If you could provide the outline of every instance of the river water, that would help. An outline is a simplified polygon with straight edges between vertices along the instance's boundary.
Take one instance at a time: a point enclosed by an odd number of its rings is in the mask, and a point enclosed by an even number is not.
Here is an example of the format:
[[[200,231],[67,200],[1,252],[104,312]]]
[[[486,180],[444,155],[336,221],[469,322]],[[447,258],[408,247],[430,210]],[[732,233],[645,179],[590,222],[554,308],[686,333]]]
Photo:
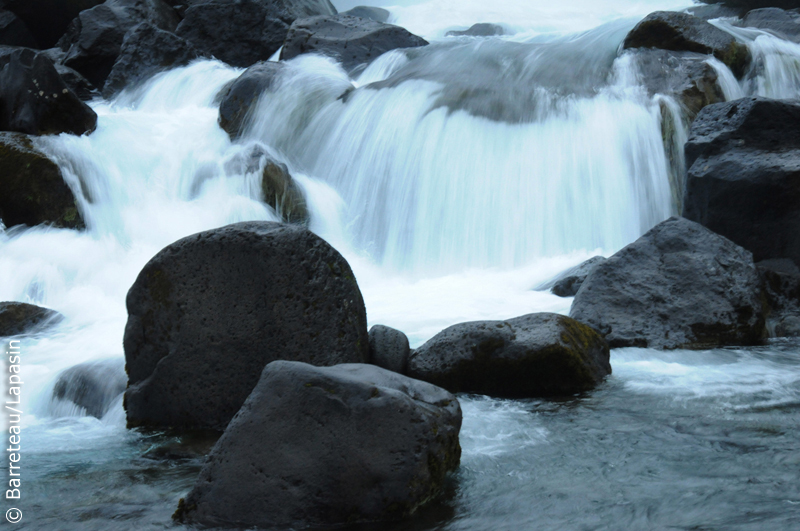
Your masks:
[[[308,198],[312,229],[336,247],[351,263],[366,301],[369,322],[401,328],[417,346],[448,325],[475,319],[502,319],[538,311],[568,312],[571,301],[533,289],[560,271],[596,254],[610,255],[676,211],[661,134],[659,98],[648,97],[631,62],[617,51],[626,33],[649,11],[688,7],[688,2],[665,0],[508,0],[385,2],[395,22],[432,41],[431,46],[408,52],[389,52],[352,80],[332,60],[311,56],[293,59],[279,89],[262,99],[242,139],[234,144],[217,125],[216,94],[242,71],[208,60],[167,72],[111,101],[92,102],[99,116],[98,131],[87,137],[60,136],[38,139],[37,145],[58,162],[77,196],[89,229],[83,233],[41,227],[0,231],[0,300],[20,300],[54,308],[67,318],[48,333],[23,339],[23,481],[20,529],[129,530],[177,528],[169,520],[179,498],[191,488],[209,443],[203,436],[189,442],[167,433],[127,431],[120,400],[101,421],[50,399],[59,372],[84,361],[123,357],[124,296],[144,264],[163,247],[185,235],[239,221],[278,218],[261,200],[258,173],[243,174],[236,160],[256,144],[287,164]],[[374,527],[388,530],[609,529],[797,529],[800,517],[800,343],[773,339],[766,347],[695,352],[622,349],[612,351],[613,375],[594,392],[561,400],[503,400],[463,395],[462,465],[442,499],[407,522]],[[800,96],[800,47],[760,32],[735,28],[724,20],[714,22],[750,45],[758,67],[740,83],[715,60],[728,99],[753,94],[784,98]],[[503,23],[510,35],[490,39],[446,38],[444,33],[477,22]]]

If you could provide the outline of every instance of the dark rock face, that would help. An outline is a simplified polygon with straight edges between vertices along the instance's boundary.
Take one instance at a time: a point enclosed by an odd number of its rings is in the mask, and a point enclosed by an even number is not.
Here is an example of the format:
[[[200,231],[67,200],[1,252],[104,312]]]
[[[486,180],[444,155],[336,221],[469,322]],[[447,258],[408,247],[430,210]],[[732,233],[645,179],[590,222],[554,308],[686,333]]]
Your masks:
[[[255,385],[264,366],[277,359],[297,360],[319,365],[367,361],[368,343],[364,302],[349,265],[331,246],[303,227],[269,222],[244,222],[193,235],[171,244],[154,257],[144,268],[126,297],[129,316],[124,338],[129,385],[125,398],[129,426],[147,425],[223,430]]]
[[[409,342],[407,336],[402,332],[393,328],[382,325],[374,325],[369,331],[369,363],[400,374],[406,374],[410,352]]]
[[[440,493],[446,474],[459,466],[461,449],[458,438],[462,419],[457,399],[445,390],[370,365],[350,364],[321,368],[297,362],[277,361],[266,366],[259,382],[210,454],[191,493],[179,504],[176,520],[207,525],[268,528],[288,526],[300,528],[398,519],[411,513]]]
[[[340,13],[343,15],[363,18],[372,20],[383,23],[387,22],[390,16],[390,12],[388,10],[376,7],[366,6],[358,6],[345,12]]]
[[[38,43],[43,48],[53,47],[66,31],[69,24],[82,11],[100,5],[105,0],[4,0],[5,9],[14,12],[28,27]]]
[[[479,321],[458,324],[445,329],[413,352],[408,363],[408,375],[444,388],[452,392],[466,392],[513,398],[565,395],[592,389],[606,376],[611,373],[608,344],[595,330],[568,317],[549,313],[540,313],[527,315],[504,321]]]
[[[62,315],[56,311],[21,302],[0,302],[0,337],[7,337],[36,332],[40,331],[59,322],[63,319]]]
[[[684,215],[748,249],[757,261],[774,258],[789,258],[800,264],[800,126],[800,104],[794,101],[748,98],[706,107],[695,120],[686,147],[687,180],[684,201]]]
[[[312,17],[295,21],[289,30],[281,52],[280,60],[288,60],[304,53],[319,53],[330,56],[340,61],[344,69],[351,73],[359,66],[370,62],[386,52],[394,49],[426,46],[428,42],[400,27],[371,20],[343,15]]]
[[[106,81],[103,92],[107,99],[124,88],[147,79],[158,73],[171,67],[183,66],[200,56],[200,52],[184,39],[145,22],[132,29],[126,36],[114,65]]]
[[[74,194],[64,180],[60,170],[56,164],[35,149],[27,136],[15,133],[0,133],[0,218],[7,227],[23,224],[33,226],[45,223],[50,223],[58,227],[79,229],[84,227],[84,222],[77,207]]]
[[[99,92],[86,78],[76,71],[62,64],[55,64],[55,67],[62,80],[73,93],[82,101],[89,101],[96,97],[101,96]]]
[[[0,8],[0,45],[18,46],[22,47],[37,48],[38,44],[26,25],[13,13]]]
[[[794,336],[795,325],[800,314],[800,269],[791,259],[772,259],[759,262],[756,266],[762,279],[764,292],[769,310],[769,314],[767,322],[768,328],[778,337]]]
[[[742,76],[751,59],[749,51],[745,45],[737,42],[732,36],[704,20],[685,13],[660,11],[652,13],[643,19],[628,35],[623,44],[624,49],[639,48],[655,48],[676,51],[686,51],[713,55],[729,67],[738,78]]]
[[[220,103],[219,123],[221,128],[227,132],[233,141],[238,138],[253,107],[261,94],[273,88],[279,82],[280,76],[286,67],[283,63],[269,62],[263,61],[250,67],[225,90]]]
[[[125,391],[127,380],[123,359],[108,359],[100,361],[82,363],[64,371],[59,375],[53,390],[53,398],[58,400],[69,401],[85,410],[87,415],[102,418],[120,395]]]
[[[505,35],[505,30],[502,25],[487,23],[478,23],[465,30],[455,30],[446,32],[446,36],[463,36],[484,37],[500,35]]]
[[[800,337],[800,316],[794,314],[783,317],[777,324],[775,328],[775,337]]]
[[[563,272],[554,279],[551,286],[548,286],[553,294],[562,297],[571,297],[575,295],[588,275],[598,264],[603,263],[606,259],[601,256],[595,256],[578,265]]]
[[[257,0],[211,0],[190,6],[184,14],[184,19],[178,27],[177,34],[190,42],[205,54],[212,56],[233,66],[248,67],[273,55],[282,45],[290,26],[295,19],[310,16],[337,13],[328,0],[281,0],[277,1]]]
[[[728,345],[757,345],[766,334],[760,280],[750,253],[732,242],[691,221],[681,218],[671,218],[656,226],[639,239],[600,264],[588,275],[572,304],[570,316],[588,324],[604,334],[612,348],[630,346],[669,349],[705,349]]]
[[[776,8],[763,8],[761,9],[755,9],[747,13],[742,20],[741,25],[747,27],[752,27],[767,30],[785,39],[795,42],[800,42],[800,14]],[[799,3],[796,7],[800,7]]]
[[[120,53],[125,37],[130,30],[142,22],[148,22],[160,29],[167,31],[175,30],[179,20],[175,11],[161,0],[108,0],[103,4],[82,12],[70,25],[67,32],[58,43],[67,54],[63,62],[67,66],[79,72],[98,88],[102,88]]]
[[[78,135],[95,131],[97,115],[69,89],[60,77],[53,64],[44,54],[25,48],[0,47],[0,130],[20,132],[35,135],[68,133]]]

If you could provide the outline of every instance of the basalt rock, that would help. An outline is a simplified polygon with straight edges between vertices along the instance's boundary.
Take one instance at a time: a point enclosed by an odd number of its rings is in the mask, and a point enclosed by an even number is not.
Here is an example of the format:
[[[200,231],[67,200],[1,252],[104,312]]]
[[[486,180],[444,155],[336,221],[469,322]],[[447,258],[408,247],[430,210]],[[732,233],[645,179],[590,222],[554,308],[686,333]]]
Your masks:
[[[128,321],[123,339],[130,385],[125,395],[128,424],[223,430],[257,383],[263,367],[277,359],[301,361],[319,365],[367,361],[368,343],[364,302],[348,263],[329,245],[302,226],[267,222],[244,222],[193,235],[173,243],[156,255],[143,269],[127,296]]]
[[[623,42],[624,49],[641,48],[653,48],[676,51],[685,51],[713,55],[728,66],[737,77],[741,77],[750,63],[751,57],[746,45],[738,42],[729,34],[702,19],[686,13],[659,11],[650,14],[632,29]]]
[[[343,15],[363,18],[372,20],[383,23],[387,23],[391,13],[388,10],[376,7],[366,6],[358,6],[341,13]]]
[[[59,75],[50,59],[43,53],[26,48],[0,47],[0,130],[18,132],[36,135],[68,133],[78,135],[94,131],[97,121],[97,115],[70,90]]]
[[[7,337],[38,332],[58,323],[63,319],[63,315],[55,311],[30,304],[18,302],[0,302],[0,337]]]
[[[409,360],[407,374],[411,377],[432,383],[455,393],[464,392],[516,398],[567,395],[592,389],[611,372],[608,343],[595,330],[571,318],[551,313],[537,313],[502,321],[481,321],[456,324],[444,330],[414,351]]]
[[[361,65],[367,64],[384,53],[393,49],[426,46],[428,42],[400,27],[362,18],[343,15],[312,17],[295,21],[289,30],[281,52],[280,60],[288,60],[305,53],[318,53],[332,57],[339,61],[347,72],[353,72]]]
[[[537,287],[537,290],[542,290],[549,289],[555,295],[562,297],[571,297],[575,295],[580,288],[585,279],[594,267],[606,260],[601,256],[595,256],[574,267],[564,271],[551,280]]]
[[[369,363],[400,374],[406,374],[410,352],[408,337],[402,332],[393,328],[382,325],[374,325],[369,331]]]
[[[502,25],[487,23],[478,23],[465,30],[455,30],[446,32],[446,36],[463,36],[484,37],[501,35],[505,35],[505,30]]]
[[[192,491],[180,503],[174,518],[182,522],[212,526],[259,528],[325,526],[394,520],[407,516],[441,492],[445,476],[459,466],[461,450],[458,438],[462,417],[457,398],[444,390],[371,365],[347,364],[323,368],[295,362],[276,361],[264,368],[261,379],[210,454]]]
[[[747,27],[753,27],[765,30],[785,39],[795,42],[800,42],[800,16],[797,12],[787,11],[777,8],[763,8],[761,9],[755,9],[747,13],[742,19],[741,25]],[[795,7],[800,7],[799,1]]]
[[[48,48],[54,46],[59,39],[63,36],[72,20],[78,16],[80,12],[94,7],[104,2],[104,0],[4,0],[5,8],[14,13],[24,22],[42,48]]]
[[[254,106],[260,95],[276,86],[286,65],[282,63],[263,61],[250,67],[225,89],[221,99],[218,122],[221,128],[226,131],[233,141],[239,137]]]
[[[750,253],[729,240],[685,218],[669,218],[592,270],[577,293],[570,311],[570,316],[595,328],[605,336],[612,348],[632,346],[666,349],[706,349],[729,345],[752,345],[760,343],[766,335],[763,297],[759,276]]]
[[[102,418],[121,394],[125,391],[127,380],[122,359],[107,359],[107,360],[88,362],[74,366],[62,372],[55,383],[52,397],[57,400],[70,402],[85,411],[87,415]]]
[[[685,216],[732,240],[752,252],[755,260],[790,258],[800,265],[800,126],[800,104],[794,101],[746,98],[705,107],[693,124],[690,137],[685,146],[687,173],[684,209]]]
[[[31,226],[47,223],[59,227],[80,229],[84,227],[84,222],[77,207],[74,194],[65,182],[58,166],[44,155],[35,150],[28,136],[16,133],[0,133],[0,218],[7,227],[23,224]]]

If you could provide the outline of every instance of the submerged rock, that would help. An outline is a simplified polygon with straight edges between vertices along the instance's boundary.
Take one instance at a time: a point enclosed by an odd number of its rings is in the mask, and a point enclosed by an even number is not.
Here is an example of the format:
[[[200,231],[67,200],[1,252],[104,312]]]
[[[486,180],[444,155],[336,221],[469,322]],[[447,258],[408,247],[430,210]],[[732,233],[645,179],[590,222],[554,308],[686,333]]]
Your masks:
[[[428,42],[401,27],[362,18],[343,15],[321,16],[296,20],[289,30],[280,55],[281,60],[288,60],[304,53],[318,53],[332,57],[339,61],[347,72],[353,72],[358,67],[374,60],[384,53],[393,49],[426,46]]]
[[[462,418],[457,398],[442,389],[370,365],[348,364],[322,368],[296,362],[276,361],[264,368],[261,379],[210,454],[192,491],[180,503],[175,519],[209,526],[264,527],[289,526],[299,528],[392,520],[407,516],[441,492],[446,474],[459,466],[461,450],[458,437]]]
[[[59,75],[50,59],[43,53],[25,48],[0,47],[0,131],[12,131],[36,135],[68,133],[78,135],[91,132],[96,128],[97,115],[70,90]]]
[[[464,392],[516,398],[565,395],[592,389],[611,372],[608,344],[595,330],[568,317],[547,313],[537,313],[502,321],[480,321],[457,324],[445,329],[413,352],[409,360],[407,374],[411,377],[432,383],[455,393]]]
[[[41,48],[53,47],[66,31],[69,24],[80,12],[101,4],[106,0],[3,0],[6,9],[13,12],[24,22],[35,38]]]
[[[575,297],[569,315],[588,324],[604,334],[612,348],[630,346],[669,349],[706,349],[729,345],[756,345],[766,336],[765,321],[760,280],[750,253],[732,242],[685,218],[669,218],[592,270]]]
[[[0,220],[8,227],[21,224],[33,226],[45,223],[50,223],[57,227],[80,229],[84,227],[84,222],[78,209],[74,194],[65,182],[58,166],[44,155],[35,150],[29,138],[25,135],[14,133],[0,133]]]
[[[123,341],[130,384],[125,395],[128,424],[223,430],[255,385],[264,366],[279,358],[321,365],[367,361],[368,343],[364,302],[348,263],[331,246],[303,227],[270,222],[244,222],[193,235],[173,243],[156,255],[143,269],[127,296],[128,320]]]
[[[446,32],[446,36],[463,36],[484,37],[501,35],[505,35],[505,30],[502,25],[487,23],[478,23],[465,30],[454,30]]]
[[[655,48],[676,51],[685,51],[713,55],[728,66],[738,78],[742,76],[751,59],[747,46],[738,42],[729,34],[702,19],[686,13],[659,11],[650,14],[637,24],[626,37],[623,45],[624,49],[639,48]]]
[[[410,352],[408,337],[402,332],[393,328],[382,325],[374,325],[369,331],[369,363],[400,374],[406,374]]]
[[[253,108],[261,94],[275,87],[279,81],[280,77],[287,65],[281,63],[264,61],[251,66],[232,83],[223,90],[219,111],[219,125],[234,140],[240,136]]]
[[[26,303],[16,302],[0,302],[0,337],[7,337],[36,332],[43,330],[48,327],[56,324],[63,319],[63,315],[53,310]]]
[[[127,382],[124,365],[124,360],[117,358],[84,363],[71,367],[60,374],[55,384],[52,395],[54,399],[70,402],[86,411],[87,415],[102,418],[116,400],[125,390]]]
[[[684,207],[685,216],[732,240],[752,252],[755,260],[790,258],[800,265],[800,125],[800,104],[794,101],[747,98],[707,107],[698,115],[685,148],[687,173]]]

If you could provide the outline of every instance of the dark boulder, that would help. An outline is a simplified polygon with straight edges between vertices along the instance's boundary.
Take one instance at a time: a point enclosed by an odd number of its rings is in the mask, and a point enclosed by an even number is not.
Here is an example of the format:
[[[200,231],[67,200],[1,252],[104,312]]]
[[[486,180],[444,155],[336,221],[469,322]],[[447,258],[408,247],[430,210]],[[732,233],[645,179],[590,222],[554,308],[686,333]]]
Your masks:
[[[5,9],[14,12],[26,25],[42,48],[52,47],[65,33],[69,24],[80,12],[102,4],[105,0],[4,0]]]
[[[383,23],[387,23],[391,13],[387,10],[382,8],[367,6],[357,6],[345,12],[339,13],[343,15],[363,18],[372,20]]]
[[[103,4],[82,12],[70,25],[67,32],[59,42],[59,46],[66,52],[65,65],[79,72],[95,86],[102,88],[120,53],[123,43],[128,32],[142,22],[148,22],[160,29],[167,31],[174,31],[180,21],[173,9],[161,0],[108,0]]]
[[[800,269],[791,259],[772,259],[759,262],[756,265],[763,282],[763,288],[769,310],[767,325],[768,329],[777,337],[793,336],[797,317],[800,313]]]
[[[0,45],[16,46],[34,48],[38,48],[38,43],[25,24],[14,13],[0,8]]]
[[[505,34],[505,30],[502,25],[487,23],[478,23],[465,30],[455,30],[446,32],[446,36],[461,36],[484,37],[503,35]]]
[[[775,327],[775,337],[800,337],[800,315],[794,314],[785,316],[779,320]]]
[[[730,239],[752,252],[756,261],[777,258],[790,258],[800,265],[800,125],[800,104],[794,101],[748,98],[705,107],[692,125],[691,135],[685,147],[687,176],[683,215]]]
[[[728,66],[737,77],[741,77],[750,63],[751,57],[747,46],[738,42],[729,34],[702,19],[686,13],[659,11],[650,14],[637,24],[626,37],[623,44],[624,49],[641,48],[655,48],[676,51],[685,51],[713,55]]]
[[[286,66],[282,63],[264,61],[251,66],[232,83],[224,89],[221,99],[218,122],[221,128],[226,131],[233,141],[239,137],[254,106],[261,94],[276,87]]]
[[[72,367],[62,372],[55,383],[52,395],[53,399],[70,402],[85,411],[87,415],[102,418],[114,403],[117,398],[125,391],[127,380],[124,367],[124,360],[119,358],[83,363]]]
[[[43,53],[25,48],[0,47],[0,130],[20,132],[35,135],[68,133],[78,135],[94,131],[97,121],[97,115],[70,90],[59,75],[50,59]]]
[[[732,7],[720,4],[698,4],[684,10],[684,11],[692,15],[703,19],[704,20],[709,20],[724,17],[739,17],[743,14],[743,10],[740,8]]]
[[[190,42],[205,54],[237,67],[248,67],[259,61],[267,60],[282,46],[292,22],[298,18],[310,16],[337,13],[328,0],[281,0],[277,1],[257,0],[211,0],[190,6],[185,12],[183,20],[178,27],[177,34]]]
[[[705,349],[729,345],[756,345],[766,336],[765,321],[760,279],[750,253],[727,239],[714,233],[698,224],[683,218],[669,218],[592,270],[575,297],[569,315],[588,324],[604,334],[612,348],[630,346],[669,349]]]
[[[459,466],[461,450],[458,437],[462,420],[461,409],[455,397],[444,390],[371,365],[347,364],[323,368],[295,362],[277,361],[267,365],[253,391],[210,454],[190,494],[180,501],[175,517],[179,521],[214,526],[258,528],[324,526],[393,520],[407,516],[440,493],[446,476]]]
[[[244,222],[193,235],[173,243],[156,255],[144,268],[127,295],[128,321],[123,339],[130,385],[125,395],[128,424],[223,430],[255,385],[264,366],[280,358],[322,365],[367,361],[368,343],[364,302],[348,263],[331,246],[302,226],[267,222]]]
[[[402,332],[393,328],[382,325],[375,325],[369,329],[369,363],[400,374],[406,374],[410,352],[409,342],[407,336]]]
[[[82,75],[73,69],[61,64],[55,64],[56,70],[61,77],[63,81],[72,92],[82,101],[89,101],[100,96],[100,92]]]
[[[332,57],[339,61],[347,72],[353,72],[361,65],[369,63],[384,53],[393,49],[426,46],[428,42],[400,27],[362,18],[343,15],[311,17],[295,21],[289,30],[280,55],[281,60],[288,60],[304,53],[318,53]]]
[[[124,40],[118,56],[106,81],[103,91],[104,96],[108,98],[127,87],[143,81],[164,70],[174,67],[184,66],[201,55],[199,51],[187,41],[169,32],[160,29],[149,23],[145,22],[130,30]]]
[[[584,280],[595,266],[605,261],[605,258],[601,256],[595,256],[574,267],[568,269],[564,271],[551,280],[537,287],[537,290],[542,290],[549,289],[554,294],[560,297],[571,297],[575,295],[580,288]]]
[[[0,302],[0,337],[8,337],[39,332],[63,320],[63,315],[55,311],[30,304],[18,302]]]
[[[800,14],[776,8],[764,8],[750,11],[742,19],[741,25],[747,27],[754,27],[760,29],[766,30],[782,38],[795,42],[800,42]],[[800,7],[799,1],[797,7]]]
[[[31,226],[48,223],[58,227],[79,229],[84,227],[84,222],[78,209],[74,194],[65,182],[58,166],[44,155],[35,150],[28,136],[16,133],[0,133],[0,218],[7,227],[24,224]]]
[[[444,330],[414,351],[409,360],[407,374],[411,377],[432,383],[455,393],[464,392],[515,398],[566,395],[592,389],[611,372],[608,344],[595,330],[568,317],[549,313],[536,313],[504,321],[481,321],[456,324]]]

